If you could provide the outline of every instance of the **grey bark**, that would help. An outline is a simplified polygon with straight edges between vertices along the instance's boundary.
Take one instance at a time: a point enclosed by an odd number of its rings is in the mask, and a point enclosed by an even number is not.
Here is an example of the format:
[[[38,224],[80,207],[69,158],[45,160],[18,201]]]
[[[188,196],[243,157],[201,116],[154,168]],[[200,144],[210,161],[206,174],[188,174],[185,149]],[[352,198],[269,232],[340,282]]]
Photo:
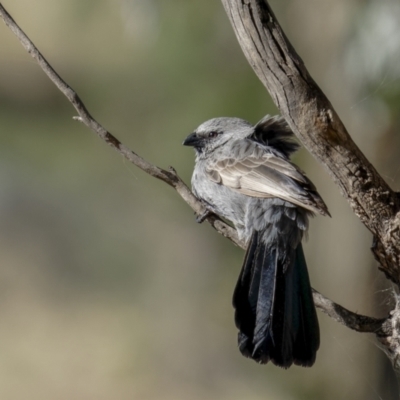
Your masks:
[[[399,213],[399,199],[355,144],[329,101],[310,75],[303,62],[290,43],[275,17],[266,0],[222,0],[244,54],[260,80],[264,84],[281,113],[285,117],[293,131],[305,146],[328,171],[355,213],[375,237],[373,251],[382,269],[392,281],[398,284],[400,280],[399,264],[400,258]]]
[[[276,105],[302,143],[328,171],[355,213],[374,236],[372,250],[379,264],[379,268],[398,286],[400,282],[400,270],[399,197],[387,184],[353,141],[330,102],[309,74],[302,60],[296,52],[280,26],[274,14],[266,0],[222,0],[240,45],[248,61],[261,81],[267,89]],[[363,320],[368,324],[368,329],[358,331],[375,331],[395,369],[398,370],[400,350],[399,343],[400,332],[398,302],[389,319],[380,325],[375,321]],[[333,305],[330,316],[340,322],[343,315],[341,308]],[[346,325],[353,329],[358,327],[363,318],[351,322],[351,318],[345,318]],[[316,292],[313,300],[318,303]]]

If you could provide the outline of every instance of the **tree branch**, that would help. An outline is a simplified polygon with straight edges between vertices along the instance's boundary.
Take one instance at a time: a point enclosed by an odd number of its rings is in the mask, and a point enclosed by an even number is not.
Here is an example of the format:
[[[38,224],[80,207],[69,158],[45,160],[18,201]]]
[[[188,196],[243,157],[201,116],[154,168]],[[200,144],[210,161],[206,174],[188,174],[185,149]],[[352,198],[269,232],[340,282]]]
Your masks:
[[[310,75],[303,62],[294,49],[284,33],[266,0],[222,0],[244,54],[294,132],[309,151],[325,166],[356,214],[364,224],[374,235],[376,244],[373,249],[374,254],[387,276],[396,283],[400,283],[400,274],[399,269],[400,261],[399,198],[390,188],[352,140],[343,124],[329,101]]]
[[[73,117],[87,126],[103,140],[133,164],[152,176],[163,181],[175,189],[187,204],[194,210],[197,215],[202,215],[206,210],[204,206],[191,192],[172,167],[166,171],[148,162],[125,146],[114,136],[109,132],[92,117],[84,104],[77,94],[57,73],[51,66],[24,32],[23,32],[0,3],[0,16],[6,24],[17,37],[23,46],[36,61],[50,79],[67,98],[79,113],[79,117]],[[381,328],[385,319],[376,319],[356,314],[348,310],[328,299],[318,292],[314,291],[313,296],[316,307],[335,320],[352,329],[362,332],[382,332]],[[212,214],[206,217],[207,220],[219,233],[228,238],[241,248],[246,249],[244,242],[239,240],[236,230],[227,224],[216,216]]]
[[[358,314],[350,311],[330,300],[314,289],[313,290],[313,298],[316,307],[336,321],[349,328],[358,332],[376,333],[377,334],[386,335],[383,329],[383,325],[387,319],[385,318],[379,319]]]
[[[327,98],[309,74],[303,62],[294,49],[281,28],[266,0],[222,0],[244,54],[294,132],[305,146],[327,169],[355,213],[374,236],[372,250],[383,272],[395,283],[400,284],[400,197],[394,193],[352,140],[343,124]],[[355,314],[332,302],[314,290],[313,296],[316,306],[335,320],[358,332],[375,332],[395,370],[400,371],[400,303],[399,298],[388,319],[376,319]]]
[[[7,26],[16,36],[22,45],[32,57],[39,65],[49,78],[66,97],[78,112],[79,117],[73,117],[87,126],[103,140],[129,161],[150,175],[163,181],[174,188],[184,200],[198,215],[202,215],[207,210],[204,206],[191,192],[187,185],[182,181],[173,168],[168,171],[162,169],[148,162],[123,144],[92,117],[84,104],[78,95],[58,74],[47,61],[29,38],[17,24],[11,16],[0,3],[0,15]],[[233,241],[237,245],[243,247],[243,245],[239,240],[235,230],[215,215],[210,215],[206,219],[219,233]]]

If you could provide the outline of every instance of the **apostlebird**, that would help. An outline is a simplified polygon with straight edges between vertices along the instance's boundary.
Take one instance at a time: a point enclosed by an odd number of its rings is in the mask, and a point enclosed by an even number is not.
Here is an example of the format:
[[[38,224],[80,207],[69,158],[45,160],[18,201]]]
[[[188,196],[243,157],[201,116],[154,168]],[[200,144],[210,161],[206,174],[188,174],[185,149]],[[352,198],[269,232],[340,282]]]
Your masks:
[[[267,116],[254,126],[239,118],[215,118],[203,123],[184,140],[183,145],[194,147],[196,154],[195,166],[192,178],[192,189],[195,195],[204,202],[208,210],[232,222],[240,237],[248,245],[243,264],[233,297],[233,305],[235,309],[235,322],[238,329],[238,345],[242,354],[260,363],[271,361],[280,367],[287,368],[294,364],[305,366],[313,365],[320,342],[318,321],[312,295],[308,272],[301,242],[308,227],[308,217],[316,213],[329,216],[328,209],[313,184],[298,167],[289,160],[290,155],[298,149],[299,145],[293,141],[293,134],[285,120],[279,116]]]

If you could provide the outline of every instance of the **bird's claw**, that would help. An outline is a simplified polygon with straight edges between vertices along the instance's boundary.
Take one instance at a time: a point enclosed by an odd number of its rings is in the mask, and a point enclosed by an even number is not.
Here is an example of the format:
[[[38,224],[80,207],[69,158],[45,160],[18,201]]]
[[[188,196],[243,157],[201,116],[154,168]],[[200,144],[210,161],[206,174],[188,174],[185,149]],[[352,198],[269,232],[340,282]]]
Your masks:
[[[196,216],[196,222],[200,224],[204,222],[212,213],[210,210],[207,210],[203,212],[203,213]]]

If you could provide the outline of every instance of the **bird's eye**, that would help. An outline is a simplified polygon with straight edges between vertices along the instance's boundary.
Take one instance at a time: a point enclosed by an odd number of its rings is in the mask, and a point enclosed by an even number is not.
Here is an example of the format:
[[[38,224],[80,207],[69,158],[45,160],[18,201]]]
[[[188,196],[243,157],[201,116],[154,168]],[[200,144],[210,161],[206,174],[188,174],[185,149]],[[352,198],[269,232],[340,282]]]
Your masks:
[[[209,138],[213,138],[217,136],[218,136],[218,132],[214,131],[213,131],[211,132],[210,132],[208,136]]]

